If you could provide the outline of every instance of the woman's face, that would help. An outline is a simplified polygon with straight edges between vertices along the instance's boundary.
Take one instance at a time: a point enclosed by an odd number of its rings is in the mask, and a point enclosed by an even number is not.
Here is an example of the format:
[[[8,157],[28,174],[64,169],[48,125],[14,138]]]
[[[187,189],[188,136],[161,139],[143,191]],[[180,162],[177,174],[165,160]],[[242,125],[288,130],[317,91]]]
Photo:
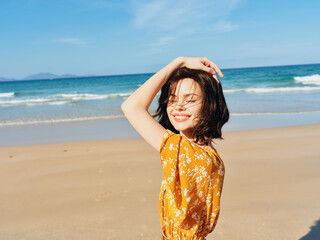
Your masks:
[[[203,95],[200,86],[197,82],[190,78],[186,78],[178,81],[176,86],[175,93],[171,93],[169,96],[169,101],[167,107],[167,113],[170,121],[176,130],[181,132],[189,138],[192,136],[193,129],[199,121]]]

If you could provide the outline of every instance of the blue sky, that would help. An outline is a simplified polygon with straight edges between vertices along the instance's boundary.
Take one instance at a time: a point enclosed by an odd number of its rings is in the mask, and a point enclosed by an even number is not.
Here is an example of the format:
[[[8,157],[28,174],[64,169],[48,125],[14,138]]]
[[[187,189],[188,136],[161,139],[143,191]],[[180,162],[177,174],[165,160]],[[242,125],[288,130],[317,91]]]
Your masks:
[[[156,72],[178,56],[207,56],[222,68],[320,63],[320,1],[282,0],[156,0],[127,0],[0,0],[0,77],[13,78],[20,78],[40,72],[49,72],[60,75],[65,74],[88,75],[105,75]]]

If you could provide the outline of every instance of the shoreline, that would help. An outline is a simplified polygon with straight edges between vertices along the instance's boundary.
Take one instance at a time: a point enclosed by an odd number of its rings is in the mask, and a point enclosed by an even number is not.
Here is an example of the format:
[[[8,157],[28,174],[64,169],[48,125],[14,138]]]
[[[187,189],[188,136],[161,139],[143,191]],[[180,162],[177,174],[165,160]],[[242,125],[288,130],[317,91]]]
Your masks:
[[[31,145],[68,142],[85,141],[103,140],[122,139],[141,138],[125,117],[121,117],[104,120],[93,120],[70,122],[21,125],[13,126],[4,126],[0,127],[0,146],[12,146]],[[276,114],[250,115],[231,115],[230,119],[222,129],[223,133],[241,130],[260,129],[311,124],[319,123],[320,116],[320,112],[308,112],[306,113]]]
[[[0,226],[0,235],[7,240],[28,239],[80,239],[111,240],[140,239],[144,240],[160,238],[161,234],[159,219],[158,201],[161,181],[163,176],[159,153],[141,138],[71,142],[22,146],[0,146]],[[242,130],[225,132],[224,140],[217,140],[215,146],[225,165],[226,172],[221,201],[221,211],[215,231],[207,236],[207,240],[288,239],[301,239],[305,236],[311,236],[319,230],[320,193],[317,189],[320,182],[319,167],[320,152],[318,146],[320,139],[320,123],[305,125],[253,130]]]

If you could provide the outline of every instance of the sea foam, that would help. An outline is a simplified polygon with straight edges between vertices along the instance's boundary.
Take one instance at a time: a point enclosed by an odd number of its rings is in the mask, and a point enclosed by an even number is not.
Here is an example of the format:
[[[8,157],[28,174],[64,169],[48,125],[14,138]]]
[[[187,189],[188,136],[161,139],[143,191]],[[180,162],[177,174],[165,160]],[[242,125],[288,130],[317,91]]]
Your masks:
[[[67,118],[55,119],[42,119],[36,120],[38,119],[30,120],[20,120],[8,121],[0,122],[0,127],[11,126],[25,125],[34,124],[41,124],[56,123],[75,122],[79,121],[98,120],[109,119],[120,118],[124,118],[124,116],[120,115],[116,116],[104,116],[84,117]]]
[[[265,88],[252,88],[234,89],[227,89],[223,91],[226,93],[242,92],[255,93],[261,93],[280,92],[291,92],[310,91],[319,91],[320,89],[320,87],[314,87],[307,86],[303,87],[285,87],[271,88],[273,87]]]
[[[15,92],[14,94],[14,92],[10,92],[6,93],[0,93],[0,98],[9,97],[14,97]]]
[[[294,80],[303,84],[314,85],[320,85],[320,75],[318,74],[313,75],[300,77],[294,77]]]
[[[70,103],[78,101],[97,100],[106,99],[123,99],[127,97],[131,94],[130,92],[127,92],[123,93],[100,94],[77,93],[73,93],[59,94],[50,95],[46,97],[40,98],[22,98],[4,99],[0,100],[0,107],[23,106],[30,106],[53,105],[61,105]],[[3,94],[3,97],[8,97],[12,95],[14,95],[14,93],[5,93],[6,95]]]

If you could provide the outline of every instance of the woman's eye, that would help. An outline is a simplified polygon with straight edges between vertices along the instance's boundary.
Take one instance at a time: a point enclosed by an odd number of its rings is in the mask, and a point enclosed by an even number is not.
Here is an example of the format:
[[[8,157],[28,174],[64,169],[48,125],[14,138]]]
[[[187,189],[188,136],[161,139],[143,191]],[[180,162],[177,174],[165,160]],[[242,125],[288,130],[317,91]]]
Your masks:
[[[168,101],[170,104],[178,102],[177,101],[177,99],[169,99]],[[196,100],[188,99],[190,100],[185,100],[185,105],[187,103],[191,103],[196,102]]]

